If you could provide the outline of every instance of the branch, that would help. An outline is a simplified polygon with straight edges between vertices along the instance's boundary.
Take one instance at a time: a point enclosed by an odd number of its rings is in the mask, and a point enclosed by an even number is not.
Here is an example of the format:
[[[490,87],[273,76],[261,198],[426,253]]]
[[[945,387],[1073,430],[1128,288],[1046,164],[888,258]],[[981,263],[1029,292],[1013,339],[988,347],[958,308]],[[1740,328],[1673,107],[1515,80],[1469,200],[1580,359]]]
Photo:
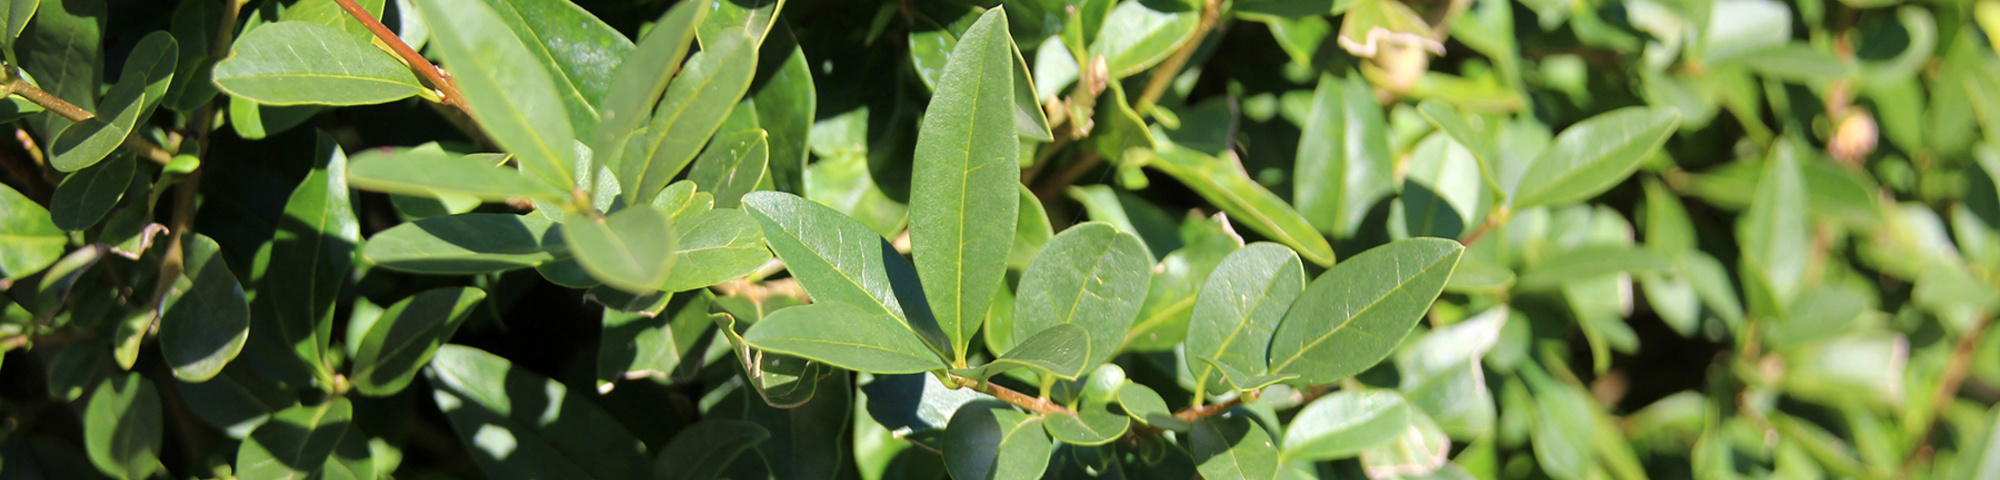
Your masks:
[[[1149,113],[1157,100],[1200,47],[1207,34],[1215,28],[1219,22],[1221,0],[1206,0],[1197,28],[1186,43],[1164,62],[1156,67],[1135,107],[1138,113],[1142,115]]]
[[[1511,211],[1505,204],[1495,208],[1477,228],[1460,240],[1461,245],[1470,247],[1485,235],[1508,220],[1511,216]]]
[[[1911,466],[1931,448],[1932,440],[1938,423],[1968,376],[1974,353],[1990,322],[1990,318],[1980,318],[1978,322],[1960,338],[1950,358],[1931,400],[1929,418],[1923,424],[1922,429],[1917,437],[1920,443],[1911,451],[1904,464],[1904,470],[1908,471]]]
[[[1045,398],[1030,396],[990,382],[972,379],[956,375],[949,375],[950,379],[959,383],[964,386],[1027,410],[1046,415],[1052,414],[1075,415],[1072,411]]]
[[[6,92],[26,99],[72,122],[80,122],[95,118],[94,114],[30,84],[10,71],[5,84]],[[133,135],[128,135],[123,141],[124,146],[137,152],[141,157],[163,165],[171,161],[172,154],[144,139]]]
[[[363,25],[400,57],[415,71],[440,91],[440,103],[457,106],[464,110],[462,100],[464,96],[448,73],[442,71],[403,41],[377,19],[352,0],[335,0],[339,6]]]

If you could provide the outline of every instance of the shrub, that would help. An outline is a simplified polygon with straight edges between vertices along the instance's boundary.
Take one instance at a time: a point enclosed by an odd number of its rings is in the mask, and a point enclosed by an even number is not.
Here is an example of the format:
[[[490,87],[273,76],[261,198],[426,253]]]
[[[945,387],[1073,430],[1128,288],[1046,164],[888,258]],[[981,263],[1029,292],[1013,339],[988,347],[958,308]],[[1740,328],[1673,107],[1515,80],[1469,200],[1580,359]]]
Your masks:
[[[5,0],[3,119],[18,140],[0,147],[0,412],[0,478],[1076,479],[1993,478],[2000,474],[2000,334],[1986,329],[2000,305],[2000,40],[2000,1],[1626,0],[1607,2],[1472,0],[707,0],[690,2],[525,0]]]

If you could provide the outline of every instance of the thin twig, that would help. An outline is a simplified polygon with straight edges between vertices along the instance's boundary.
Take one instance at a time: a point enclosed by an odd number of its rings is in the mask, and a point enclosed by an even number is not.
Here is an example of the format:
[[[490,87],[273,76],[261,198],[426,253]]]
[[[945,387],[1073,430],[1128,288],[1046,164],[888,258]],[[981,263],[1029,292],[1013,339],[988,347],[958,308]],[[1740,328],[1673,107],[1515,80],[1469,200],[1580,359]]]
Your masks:
[[[1496,207],[1476,229],[1461,239],[1460,243],[1465,246],[1471,246],[1488,233],[1508,220],[1511,216],[1511,210],[1503,204],[1502,206]]]
[[[1187,41],[1164,62],[1155,67],[1154,72],[1134,107],[1142,115],[1150,112],[1155,103],[1200,47],[1209,32],[1213,31],[1219,22],[1221,0],[1206,0],[1197,28]]]
[[[1049,414],[1076,415],[1072,411],[1046,398],[1031,396],[990,382],[972,379],[956,375],[950,375],[951,379],[966,387],[1022,408],[1041,414]]]
[[[1940,421],[1969,374],[1972,358],[1991,318],[1982,317],[1959,340],[1947,364],[1931,401],[1930,417],[1917,437],[1920,443],[1909,454],[1904,465],[1905,472],[1930,449],[1937,424]]]
[[[94,118],[96,115],[32,85],[19,77],[10,74],[6,87],[7,92],[24,98],[72,122],[80,122]]]
[[[407,63],[415,71],[440,91],[440,103],[457,106],[464,110],[462,100],[464,96],[448,73],[441,70],[400,39],[398,35],[390,30],[353,0],[335,0],[339,6],[363,25]]]

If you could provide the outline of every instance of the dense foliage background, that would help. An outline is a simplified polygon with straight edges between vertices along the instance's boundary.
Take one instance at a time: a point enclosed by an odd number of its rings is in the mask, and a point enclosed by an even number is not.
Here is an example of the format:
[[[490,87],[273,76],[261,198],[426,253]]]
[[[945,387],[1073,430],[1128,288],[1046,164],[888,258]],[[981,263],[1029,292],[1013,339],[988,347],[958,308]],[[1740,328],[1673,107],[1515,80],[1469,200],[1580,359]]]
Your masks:
[[[350,0],[4,0],[5,122],[13,137],[0,150],[0,478],[1187,479],[2000,478],[2000,289],[2000,0]]]

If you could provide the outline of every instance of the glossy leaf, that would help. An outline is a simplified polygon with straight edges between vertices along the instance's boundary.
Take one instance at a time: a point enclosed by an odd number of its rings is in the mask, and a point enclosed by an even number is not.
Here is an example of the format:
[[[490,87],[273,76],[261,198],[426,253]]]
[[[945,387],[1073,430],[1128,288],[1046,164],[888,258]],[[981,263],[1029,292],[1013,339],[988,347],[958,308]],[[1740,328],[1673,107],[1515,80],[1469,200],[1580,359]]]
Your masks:
[[[1119,1],[1103,19],[1101,30],[1096,33],[1095,41],[1090,43],[1089,56],[1105,56],[1107,69],[1113,79],[1134,75],[1163,61],[1184,44],[1194,38],[1201,13],[1189,3],[1170,0]]]
[[[112,86],[99,104],[98,116],[71,124],[54,134],[49,146],[49,164],[60,171],[74,172],[95,164],[108,156],[133,134],[139,121],[149,116],[170,86],[178,56],[177,44],[172,35],[162,31],[156,31],[144,37],[127,57],[120,80]]]
[[[880,313],[911,321],[912,325],[923,326],[928,313],[920,299],[921,290],[895,284],[909,281],[915,269],[872,229],[830,208],[790,194],[775,192],[755,192],[743,197],[744,206],[758,221],[768,245],[815,302],[848,304],[870,313]],[[914,301],[915,311],[906,311],[902,302]],[[936,347],[938,339],[927,339]],[[898,299],[907,293],[912,298]]]
[[[996,402],[984,401],[971,403],[959,408],[948,424],[943,437],[944,461],[953,479],[976,480],[1031,480],[1040,478],[1055,447],[1042,426],[1043,418],[1019,412]]]
[[[122,199],[130,184],[136,167],[136,160],[131,155],[118,155],[65,177],[57,187],[54,196],[51,200],[49,214],[57,226],[70,231],[84,230],[94,225],[101,219]]]
[[[1043,416],[1043,426],[1052,438],[1071,445],[1089,446],[1102,445],[1118,439],[1129,430],[1131,421],[1125,416],[1110,411],[1108,403],[1098,400],[1087,400],[1078,404],[1074,415],[1052,414]]]
[[[1624,180],[1649,156],[1658,150],[1679,125],[1679,113],[1672,109],[1631,107],[1598,115],[1565,129],[1544,152],[1535,159],[1520,182],[1514,204],[1516,210],[1537,206],[1576,203],[1595,196]]]
[[[1336,391],[1304,407],[1285,429],[1285,458],[1320,461],[1354,457],[1366,450],[1389,443],[1406,431],[1417,414],[1400,394],[1388,390]]]
[[[202,382],[214,377],[241,352],[249,334],[250,312],[242,286],[229,268],[216,242],[205,235],[195,234],[181,237],[186,277],[190,285],[160,317],[158,337],[161,351],[178,379],[191,382]]]
[[[961,365],[970,339],[978,330],[994,291],[1003,280],[1018,208],[1016,187],[1019,143],[1013,134],[1012,79],[1013,56],[1004,10],[996,9],[983,14],[957,43],[925,115],[916,142],[911,195],[910,232],[913,258],[933,315]]]
[[[1386,143],[1386,122],[1366,83],[1356,79],[1338,80],[1331,76],[1322,76],[1312,96],[1311,107],[1301,130],[1312,134],[1301,135],[1294,164],[1293,201],[1299,212],[1318,232],[1339,237],[1353,237],[1362,218],[1379,199],[1390,191],[1393,161]],[[1323,265],[1329,262],[1314,260]]]
[[[1138,421],[1154,427],[1185,431],[1192,428],[1190,422],[1175,416],[1158,393],[1149,387],[1135,382],[1128,382],[1118,388],[1116,398],[1121,407],[1126,411],[1127,415]]]
[[[675,230],[679,235],[673,269],[663,290],[673,292],[690,290],[723,283],[749,274],[764,266],[773,258],[766,246],[761,228],[753,216],[736,209],[715,209],[689,219],[675,222]]]
[[[1267,431],[1246,415],[1226,415],[1205,418],[1195,422],[1188,443],[1188,448],[1203,478],[1214,480],[1260,480],[1277,478],[1280,461],[1277,445]]]
[[[768,177],[775,190],[804,193],[804,172],[808,155],[808,146],[819,101],[812,70],[802,47],[798,44],[789,27],[779,24],[765,40],[760,52],[761,70],[768,72],[759,84],[754,84],[749,97],[757,114],[759,126],[771,133],[767,139],[769,152]],[[768,63],[779,63],[775,69],[769,68]]]
[[[568,190],[523,176],[518,170],[492,164],[476,156],[456,157],[440,150],[419,148],[398,150],[371,150],[355,155],[347,175],[354,188],[379,192],[422,197],[452,196],[487,201],[504,201],[518,196],[549,200],[564,200],[570,198]]]
[[[0,248],[4,248],[8,255],[0,256],[0,275],[7,279],[18,279],[37,273],[55,263],[63,254],[69,237],[54,224],[49,211],[7,185],[0,185],[0,232]]]
[[[754,348],[806,358],[852,370],[880,374],[913,373],[944,368],[944,364],[906,324],[891,316],[840,303],[818,303],[778,310],[761,320],[744,333],[744,339]]]
[[[1289,205],[1268,190],[1251,180],[1238,165],[1188,149],[1169,146],[1158,151],[1154,161],[1146,164],[1167,173],[1228,213],[1232,219],[1253,230],[1297,250],[1304,259],[1320,265],[1331,265],[1335,259],[1332,247],[1315,227]]]
[[[976,379],[982,379],[1014,367],[1030,367],[1062,379],[1074,380],[1090,368],[1091,338],[1088,330],[1078,325],[1065,323],[1052,326],[1021,340],[1010,348],[999,358],[970,372],[965,372],[960,375]]]
[[[677,3],[667,11],[611,73],[609,82],[597,107],[597,123],[590,136],[589,145],[599,163],[617,165],[626,156],[627,139],[650,118],[652,109],[678,71],[689,50],[695,35],[695,28],[709,11],[696,2]]]
[[[476,274],[538,266],[567,254],[561,229],[553,229],[554,223],[532,216],[505,214],[470,213],[408,222],[378,233],[369,239],[360,256],[375,265],[392,270],[414,273],[441,274]]]
[[[503,358],[469,347],[448,344],[439,349],[426,371],[434,400],[487,478],[502,479],[560,478],[583,479],[621,479],[644,478],[651,469],[643,454],[643,446],[617,422],[597,406],[554,381],[515,366]]]
[[[148,478],[155,472],[162,447],[163,423],[161,398],[151,382],[134,372],[105,379],[94,388],[83,410],[83,442],[91,462],[101,473],[118,478]]]
[[[365,395],[382,396],[394,394],[409,384],[437,350],[457,329],[486,296],[485,292],[476,288],[459,287],[426,291],[402,300],[391,306],[366,331],[354,353],[351,380],[358,391]]]
[[[564,226],[565,238],[571,252],[586,271],[606,284],[634,294],[648,294],[659,290],[670,280],[679,238],[668,215],[649,205],[639,205],[619,211],[603,219],[574,217]]]
[[[597,357],[597,379],[600,390],[617,380],[635,378],[654,378],[673,379],[687,376],[691,370],[700,366],[699,357],[710,342],[707,333],[714,322],[709,311],[713,303],[711,295],[701,292],[689,292],[676,295],[658,309],[635,312],[626,312],[608,308],[604,312]]]
[[[522,168],[532,176],[558,188],[567,189],[575,184],[575,131],[556,86],[542,62],[508,27],[498,11],[478,0],[425,0],[416,3],[433,36],[431,45],[453,74],[454,81],[467,97],[462,100],[486,135],[515,157]]]
[[[266,277],[261,293],[270,296],[279,336],[302,359],[310,364],[321,365],[330,340],[333,316],[360,239],[358,222],[347,185],[347,159],[329,134],[321,133],[315,151],[315,168],[292,193],[285,206],[284,215],[272,240],[269,271],[286,273],[284,282]]]
[[[1092,222],[1073,227],[1056,236],[1024,273],[1016,293],[1013,338],[1027,339],[1060,323],[1082,326],[1089,340],[1085,367],[1105,362],[1115,355],[1138,312],[1148,280],[1146,272],[1152,256],[1136,236],[1118,231],[1108,224]]]
[[[5,13],[4,27],[4,47],[12,51],[16,40],[21,34],[27,23],[33,16],[40,4],[40,0],[9,0]]]
[[[614,71],[634,49],[632,42],[597,17],[575,3],[562,0],[484,0],[534,57],[533,64],[545,66],[559,99],[567,111],[574,132],[581,135],[592,132],[599,120],[598,108],[612,82]]]
[[[740,454],[771,437],[771,433],[755,423],[741,420],[710,418],[696,423],[680,431],[659,453],[653,469],[655,480],[708,480],[717,478]]]
[[[303,21],[272,22],[252,29],[236,40],[229,56],[216,63],[212,72],[215,85],[232,96],[267,105],[360,105],[384,103],[418,95],[433,95],[418,80],[409,67],[387,52],[370,45],[366,37],[357,37],[334,27]]]
[[[1223,373],[1202,359],[1209,359],[1239,371],[1260,374],[1266,370],[1267,348],[1286,311],[1305,288],[1303,265],[1296,253],[1282,246],[1269,243],[1254,243],[1226,257],[1205,282],[1193,308],[1186,345],[1187,367],[1198,383],[1214,390],[1197,389],[1202,393],[1219,392],[1225,380]]]
[[[703,191],[715,196],[716,208],[737,208],[742,195],[754,190],[765,177],[769,159],[768,135],[763,129],[754,129],[718,135],[711,140],[707,149],[696,159],[687,177]]]
[[[1270,350],[1270,372],[1278,374],[1298,374],[1300,384],[1323,384],[1357,374],[1388,356],[1426,311],[1448,280],[1464,248],[1453,241],[1429,238],[1398,241],[1370,250],[1338,264],[1314,281],[1287,313],[1275,333]]]
[[[313,406],[297,406],[277,413],[242,442],[238,452],[235,473],[246,478],[297,479],[313,478],[328,462],[345,437],[362,435],[354,425],[352,404],[345,398],[334,398],[327,402]]]
[[[683,70],[666,89],[647,126],[641,149],[629,152],[614,169],[628,199],[648,198],[661,189],[696,157],[747,91],[755,72],[755,42],[739,30],[723,32],[700,52],[691,56]]]

